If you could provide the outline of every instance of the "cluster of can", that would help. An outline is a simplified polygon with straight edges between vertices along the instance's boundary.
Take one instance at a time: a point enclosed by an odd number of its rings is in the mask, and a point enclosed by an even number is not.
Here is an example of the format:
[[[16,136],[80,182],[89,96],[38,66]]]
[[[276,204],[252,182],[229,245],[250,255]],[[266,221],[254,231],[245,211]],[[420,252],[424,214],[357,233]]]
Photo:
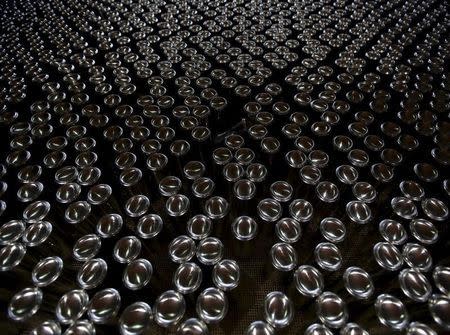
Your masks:
[[[141,334],[302,334],[306,335],[392,333],[431,335],[450,331],[450,256],[448,252],[450,181],[450,6],[446,1],[394,0],[361,1],[157,0],[46,1],[12,0],[0,4],[0,148],[0,259],[1,301],[7,321],[0,321],[1,334]]]

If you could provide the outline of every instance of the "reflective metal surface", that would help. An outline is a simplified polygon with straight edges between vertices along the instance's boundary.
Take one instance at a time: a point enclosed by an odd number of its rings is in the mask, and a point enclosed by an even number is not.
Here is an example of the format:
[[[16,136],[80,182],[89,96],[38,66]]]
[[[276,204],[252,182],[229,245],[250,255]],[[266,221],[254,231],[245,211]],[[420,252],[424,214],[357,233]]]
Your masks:
[[[450,9],[448,1],[392,0],[361,1],[298,0],[154,0],[10,0],[0,3],[0,306],[0,334],[161,334],[210,335],[337,334],[445,334],[450,332],[450,279],[449,227],[450,173]]]

